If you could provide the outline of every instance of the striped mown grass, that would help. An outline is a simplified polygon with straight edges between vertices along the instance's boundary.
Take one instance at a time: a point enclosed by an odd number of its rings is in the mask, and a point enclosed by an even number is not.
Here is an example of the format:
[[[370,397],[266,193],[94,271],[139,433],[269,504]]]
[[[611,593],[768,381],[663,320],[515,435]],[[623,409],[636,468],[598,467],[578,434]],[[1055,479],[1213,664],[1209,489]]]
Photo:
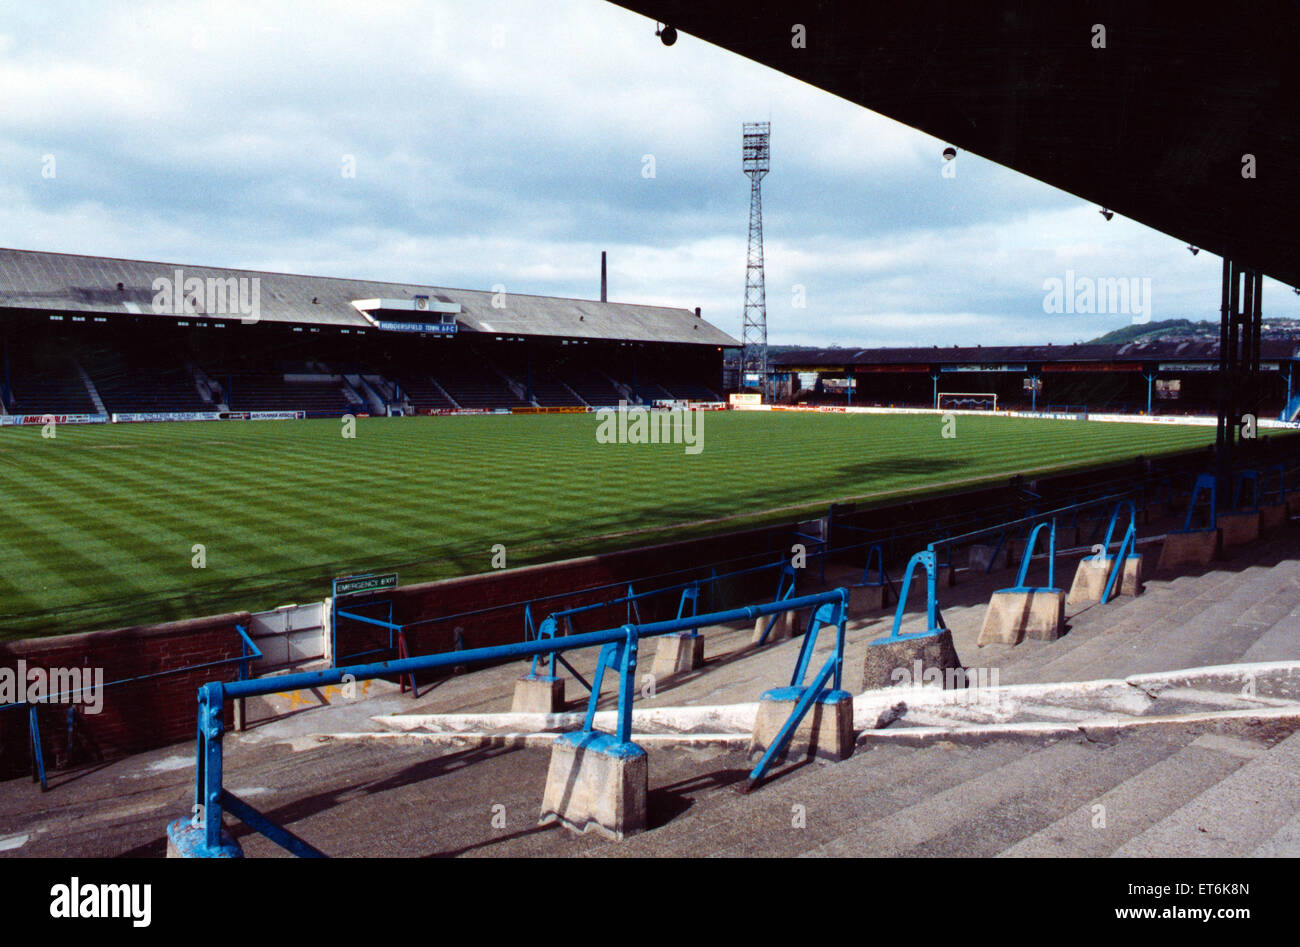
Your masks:
[[[943,438],[938,416],[717,412],[704,416],[703,452],[689,456],[680,444],[598,444],[595,415],[453,417],[357,420],[354,439],[343,438],[340,420],[63,426],[49,439],[36,427],[0,428],[0,637],[66,633],[324,598],[332,575],[373,569],[396,570],[406,582],[488,570],[494,544],[504,544],[511,566],[662,541],[665,535],[725,531],[823,509],[833,500],[915,491],[1194,447],[1213,442],[1214,428],[960,416],[954,438]],[[194,568],[196,544],[204,547],[205,568]]]

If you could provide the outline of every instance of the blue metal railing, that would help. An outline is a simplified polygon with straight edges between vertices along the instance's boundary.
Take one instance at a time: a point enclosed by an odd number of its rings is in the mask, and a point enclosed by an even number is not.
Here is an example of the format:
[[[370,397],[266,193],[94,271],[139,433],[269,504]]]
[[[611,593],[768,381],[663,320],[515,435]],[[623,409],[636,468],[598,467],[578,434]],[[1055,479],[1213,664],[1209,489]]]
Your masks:
[[[1110,515],[1104,539],[1096,553],[1092,556],[1086,558],[1103,564],[1108,561],[1115,528],[1123,511],[1127,508],[1129,519],[1122,540],[1110,567],[1106,583],[1101,598],[1102,603],[1108,602],[1125,569],[1128,558],[1135,553],[1137,532],[1137,513],[1135,503],[1128,498],[1117,502]]]
[[[260,679],[208,683],[199,690],[196,741],[195,806],[192,824],[202,827],[206,853],[222,852],[222,812],[229,812],[266,837],[297,855],[320,857],[322,853],[224,789],[222,744],[225,702],[229,700],[336,684],[346,678],[357,681],[462,665],[466,666],[600,646],[601,650],[583,729],[591,732],[604,671],[611,668],[620,675],[615,738],[620,742],[631,741],[631,712],[634,695],[638,640],[706,625],[759,617],[791,609],[814,608],[793,681],[800,686],[816,642],[816,633],[822,624],[837,624],[836,646],[764,756],[750,773],[751,783],[763,778],[774,759],[781,755],[808,707],[831,685],[838,690],[841,679],[848,590],[836,590],[714,613],[555,638]],[[183,828],[184,819],[172,826]]]
[[[1188,504],[1183,532],[1191,532],[1193,519],[1201,493],[1204,491],[1208,493],[1209,504],[1207,530],[1211,530],[1216,527],[1218,510],[1217,497],[1217,480],[1213,474],[1203,473],[1196,476]]]
[[[202,663],[107,682],[102,685],[102,689],[140,682],[188,672],[233,664],[237,664],[239,681],[250,677],[250,662],[260,660],[263,656],[243,625],[236,624],[235,629],[241,642],[241,656]],[[33,781],[39,781],[43,791],[48,789],[47,776],[37,711],[38,703],[25,701],[0,705],[0,712],[22,708],[27,708],[29,747],[32,759]],[[81,688],[48,695],[40,704],[52,704],[71,703],[73,698],[97,686],[92,684]]]
[[[1248,512],[1257,512],[1259,507],[1261,498],[1261,488],[1259,471],[1251,469],[1244,469],[1237,473],[1236,481],[1233,499],[1233,511],[1243,511],[1242,500],[1243,489],[1248,483],[1251,487],[1251,506],[1244,510]]]
[[[910,559],[906,568],[890,634],[872,643],[882,644],[937,634],[947,629],[937,599],[937,554],[940,549],[966,544],[975,539],[997,534],[999,541],[994,553],[994,559],[1008,533],[1023,527],[1033,527],[1023,556],[1017,584],[1023,587],[1038,530],[1043,525],[1052,524],[1049,545],[1049,583],[1054,577],[1055,543],[1055,521],[1058,517],[1115,502],[1130,501],[1127,492],[1085,501],[931,542],[925,550],[914,554]],[[926,630],[910,635],[901,635],[901,629],[915,572],[918,567],[926,569]]]
[[[1048,579],[1046,588],[1050,589],[1054,587],[1054,575],[1056,552],[1056,522],[1054,518],[1045,523],[1039,523],[1032,528],[1029,535],[1018,572],[1015,589],[1023,589],[1027,580],[1027,574],[1039,534],[1045,528],[1049,530],[1048,547],[1047,555],[1048,559]]]

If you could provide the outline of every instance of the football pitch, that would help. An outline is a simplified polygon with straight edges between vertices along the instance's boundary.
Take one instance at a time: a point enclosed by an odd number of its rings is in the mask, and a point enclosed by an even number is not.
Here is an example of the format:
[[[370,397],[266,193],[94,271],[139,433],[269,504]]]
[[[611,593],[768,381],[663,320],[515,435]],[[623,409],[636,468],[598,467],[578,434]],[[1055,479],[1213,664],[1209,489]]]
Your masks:
[[[0,427],[0,637],[56,634],[324,599],[333,575],[372,570],[398,571],[404,583],[489,570],[498,543],[512,566],[647,544],[673,536],[733,530],[808,513],[822,514],[831,501],[931,490],[1211,444],[1215,428],[960,416],[946,439],[939,416],[736,412],[704,413],[702,451],[691,455],[681,444],[597,443],[597,415],[447,417],[356,420],[354,437],[345,438],[341,420],[218,422],[60,426],[47,438],[40,427]]]

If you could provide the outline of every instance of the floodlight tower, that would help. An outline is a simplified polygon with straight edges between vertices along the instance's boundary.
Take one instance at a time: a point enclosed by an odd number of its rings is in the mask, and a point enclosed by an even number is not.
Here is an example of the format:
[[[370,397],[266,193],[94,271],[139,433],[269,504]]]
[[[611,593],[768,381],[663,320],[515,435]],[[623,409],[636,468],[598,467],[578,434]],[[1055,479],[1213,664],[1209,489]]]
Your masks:
[[[744,303],[740,371],[740,384],[742,388],[751,386],[750,375],[758,374],[758,389],[765,394],[768,390],[768,366],[761,193],[761,180],[770,170],[770,122],[743,124],[743,171],[751,180],[751,194],[745,299]]]

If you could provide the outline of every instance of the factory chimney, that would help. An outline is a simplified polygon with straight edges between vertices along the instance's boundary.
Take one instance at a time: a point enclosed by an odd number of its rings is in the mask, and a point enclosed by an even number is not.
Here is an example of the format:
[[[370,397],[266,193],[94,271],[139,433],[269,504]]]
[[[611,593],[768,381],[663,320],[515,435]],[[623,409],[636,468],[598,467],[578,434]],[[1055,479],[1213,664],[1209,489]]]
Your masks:
[[[606,259],[606,251],[602,251],[601,258],[601,281],[600,302],[607,302],[607,282]]]

